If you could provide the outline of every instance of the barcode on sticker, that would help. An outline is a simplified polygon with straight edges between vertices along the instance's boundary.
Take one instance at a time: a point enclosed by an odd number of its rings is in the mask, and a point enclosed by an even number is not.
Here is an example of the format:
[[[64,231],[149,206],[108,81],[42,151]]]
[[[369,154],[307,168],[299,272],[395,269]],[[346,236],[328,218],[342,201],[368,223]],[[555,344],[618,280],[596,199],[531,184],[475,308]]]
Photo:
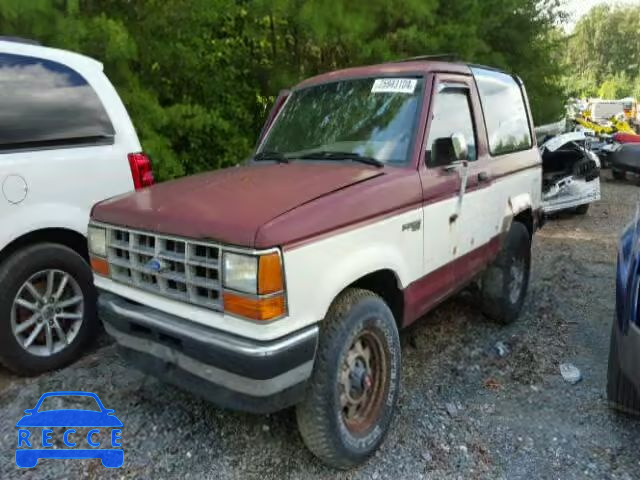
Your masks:
[[[417,83],[417,79],[397,78],[386,78],[382,79],[376,79],[371,90],[371,93],[403,93],[410,94],[414,93]]]

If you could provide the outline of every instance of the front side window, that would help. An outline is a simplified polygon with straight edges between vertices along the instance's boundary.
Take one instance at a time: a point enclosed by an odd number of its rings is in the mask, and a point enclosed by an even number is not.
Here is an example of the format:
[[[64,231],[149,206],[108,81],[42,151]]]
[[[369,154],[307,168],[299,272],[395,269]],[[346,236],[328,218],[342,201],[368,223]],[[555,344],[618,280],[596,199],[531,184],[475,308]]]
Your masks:
[[[531,148],[532,140],[527,111],[525,104],[523,91],[513,77],[502,72],[473,68],[472,70],[477,84],[483,109],[488,136],[490,151],[492,155],[501,155]]]
[[[83,77],[68,67],[57,62],[31,57],[0,53],[0,151],[32,147],[45,147],[112,141],[114,134],[114,129],[97,95]]]
[[[418,78],[367,78],[341,81],[309,87],[293,92],[280,113],[259,152],[275,152],[289,158],[296,158],[304,160],[305,156],[313,157],[314,153],[327,152],[337,154],[343,153],[371,157],[386,164],[402,165],[409,162],[423,92],[423,80]]]
[[[450,140],[453,134],[463,134],[468,147],[468,160],[476,160],[476,138],[470,103],[468,88],[449,88],[445,87],[436,94],[432,111],[432,118],[426,147],[427,153],[427,166],[432,167],[449,164],[455,159],[451,147]],[[450,148],[437,147],[443,143]]]

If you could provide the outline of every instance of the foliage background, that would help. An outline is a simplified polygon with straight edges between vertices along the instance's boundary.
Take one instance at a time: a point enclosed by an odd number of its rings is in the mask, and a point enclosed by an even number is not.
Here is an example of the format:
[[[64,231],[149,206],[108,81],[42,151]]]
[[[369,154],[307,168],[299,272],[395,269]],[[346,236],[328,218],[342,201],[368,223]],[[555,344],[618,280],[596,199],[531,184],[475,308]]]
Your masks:
[[[640,99],[640,5],[631,5],[615,7],[603,5],[594,8],[578,22],[573,33],[569,36],[564,57],[565,71],[562,82],[566,94],[575,97],[598,97],[608,99],[617,99],[633,96]]]
[[[625,82],[634,74],[624,58],[594,57],[585,49],[600,45],[599,37],[590,36],[593,18],[582,21],[567,53],[566,40],[559,26],[563,19],[562,0],[260,0],[1,0],[0,5],[0,33],[37,39],[46,45],[74,50],[99,59],[122,97],[132,117],[146,151],[152,156],[157,177],[163,180],[183,175],[232,165],[250,155],[260,128],[278,91],[306,77],[337,68],[434,53],[453,53],[468,61],[496,66],[518,74],[526,83],[537,124],[559,118],[568,89],[566,58],[576,54],[575,72],[586,92],[604,81]],[[628,33],[638,41],[638,23],[628,24]],[[629,40],[612,39],[612,50]]]

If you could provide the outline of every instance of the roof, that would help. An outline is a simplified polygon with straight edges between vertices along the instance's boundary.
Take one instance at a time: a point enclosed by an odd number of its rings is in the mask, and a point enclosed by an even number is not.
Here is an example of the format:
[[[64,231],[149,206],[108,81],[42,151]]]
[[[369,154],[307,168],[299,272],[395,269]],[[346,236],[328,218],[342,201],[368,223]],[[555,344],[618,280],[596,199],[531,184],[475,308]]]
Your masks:
[[[431,55],[415,57],[379,64],[342,69],[318,75],[302,81],[294,88],[304,88],[309,86],[332,82],[345,79],[367,77],[379,75],[387,76],[398,75],[423,75],[434,72],[445,73],[452,73],[468,75],[472,74],[471,68],[477,68],[499,72],[512,75],[498,68],[476,64],[472,64],[461,61],[455,55],[449,54],[443,55]]]
[[[82,69],[85,68],[95,68],[103,70],[102,63],[90,57],[77,53],[66,50],[41,46],[37,42],[32,40],[13,37],[0,37],[0,53],[8,53],[27,56],[38,57],[62,63],[70,67]]]
[[[376,76],[377,75],[391,76],[392,75],[424,75],[433,72],[444,72],[471,75],[471,70],[468,64],[453,62],[448,62],[437,60],[423,60],[418,58],[405,61],[399,61],[366,66],[355,67],[333,71],[315,76],[307,79],[298,84],[295,88],[304,88],[309,86],[332,82],[345,79]]]

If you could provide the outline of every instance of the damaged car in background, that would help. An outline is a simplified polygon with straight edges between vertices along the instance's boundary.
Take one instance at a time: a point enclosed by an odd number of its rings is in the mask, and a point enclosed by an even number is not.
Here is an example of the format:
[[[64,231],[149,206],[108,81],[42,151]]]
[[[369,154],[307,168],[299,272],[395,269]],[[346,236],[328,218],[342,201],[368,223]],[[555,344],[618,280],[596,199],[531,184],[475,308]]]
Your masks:
[[[617,180],[624,180],[628,172],[636,176],[640,175],[640,143],[617,143],[611,154],[609,156],[609,164],[611,168],[613,178]]]
[[[600,200],[600,161],[597,155],[591,151],[589,147],[590,143],[584,132],[568,132],[551,138],[544,142],[540,148],[543,160],[543,176],[542,195],[544,212],[548,214],[566,210],[572,210],[578,214],[586,214],[591,203]]]

